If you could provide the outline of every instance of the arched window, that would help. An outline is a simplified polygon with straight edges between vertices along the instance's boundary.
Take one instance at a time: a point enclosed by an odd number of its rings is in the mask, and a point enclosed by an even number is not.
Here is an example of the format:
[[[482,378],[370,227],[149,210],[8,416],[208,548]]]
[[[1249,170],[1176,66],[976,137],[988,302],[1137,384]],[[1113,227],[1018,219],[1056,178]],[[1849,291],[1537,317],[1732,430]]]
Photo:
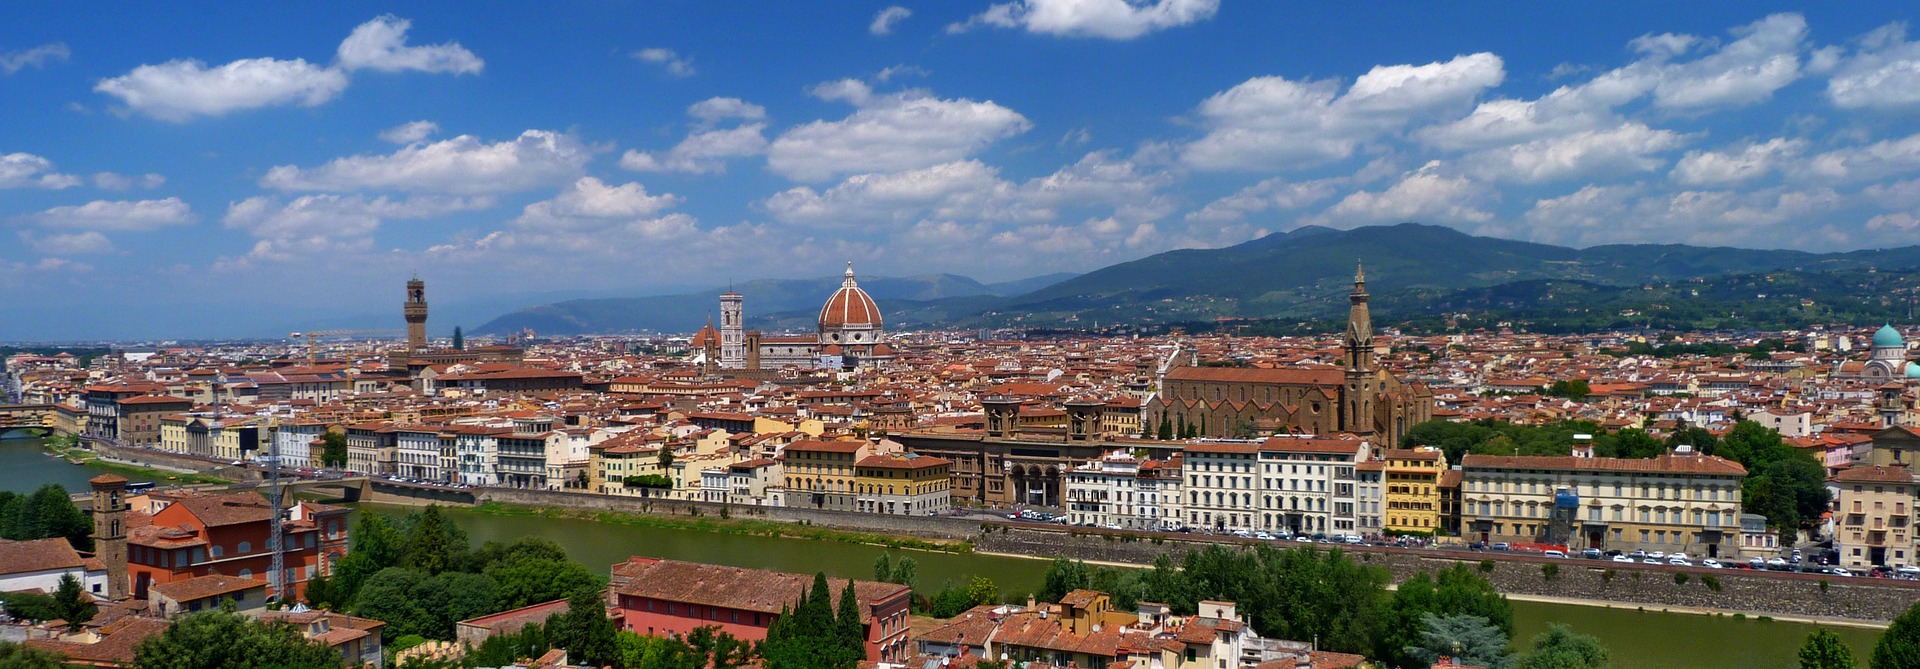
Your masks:
[[[247,541],[240,541],[237,547],[237,552],[243,554],[251,551],[251,544]]]
[[[223,548],[216,544],[210,547],[210,555],[215,558],[223,557]]]

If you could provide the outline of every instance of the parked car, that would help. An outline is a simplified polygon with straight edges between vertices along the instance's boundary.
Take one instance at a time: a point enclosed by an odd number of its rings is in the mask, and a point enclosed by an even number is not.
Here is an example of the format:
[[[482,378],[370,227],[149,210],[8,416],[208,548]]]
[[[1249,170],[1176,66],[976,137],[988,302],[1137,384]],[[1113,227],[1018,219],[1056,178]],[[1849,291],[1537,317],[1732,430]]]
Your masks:
[[[1641,559],[1641,563],[1646,564],[1656,565],[1663,564],[1663,562],[1649,557],[1642,560]]]
[[[1511,549],[1511,545],[1507,542],[1497,542],[1492,545],[1492,550],[1499,551],[1507,551]]]
[[[1568,557],[1566,553],[1560,550],[1554,549],[1542,550],[1542,554],[1544,557],[1564,559]]]
[[[1692,562],[1682,555],[1668,558],[1666,563],[1673,566],[1693,566]]]
[[[1667,555],[1664,551],[1653,551],[1647,554],[1647,557],[1658,560],[1666,559]]]
[[[1628,554],[1628,557],[1636,561],[1648,558],[1650,556],[1643,550],[1636,550]]]
[[[1769,558],[1766,562],[1767,568],[1778,570],[1783,570],[1787,568],[1788,564],[1786,560],[1781,558]]]
[[[1700,565],[1712,569],[1721,569],[1725,567],[1717,560],[1709,558],[1702,561]]]
[[[1581,556],[1586,559],[1600,560],[1605,556],[1603,554],[1599,549],[1591,548],[1581,551]]]
[[[1903,577],[1920,577],[1920,567],[1905,565],[1900,565],[1895,568],[1895,575]]]
[[[1635,559],[1622,555],[1616,555],[1611,558],[1612,562],[1621,563],[1634,563]]]
[[[1758,557],[1753,557],[1748,562],[1749,566],[1754,569],[1764,569],[1767,565],[1766,559]]]
[[[1839,567],[1835,567],[1830,570],[1833,575],[1850,577],[1855,575],[1854,573],[1847,569]]]

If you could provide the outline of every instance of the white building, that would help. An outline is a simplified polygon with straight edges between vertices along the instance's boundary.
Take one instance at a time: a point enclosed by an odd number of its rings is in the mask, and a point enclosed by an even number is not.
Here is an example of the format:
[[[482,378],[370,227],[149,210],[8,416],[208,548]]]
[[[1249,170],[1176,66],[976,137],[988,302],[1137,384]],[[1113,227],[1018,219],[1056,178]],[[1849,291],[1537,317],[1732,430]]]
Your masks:
[[[513,434],[512,429],[506,427],[460,426],[455,429],[455,451],[458,468],[459,483],[468,485],[485,486],[497,485],[499,481],[497,467],[499,459],[498,436]]]
[[[438,428],[420,427],[409,427],[396,430],[396,474],[401,477],[439,482],[447,480],[447,472],[442,470],[440,434]]]
[[[55,538],[25,541],[0,540],[0,592],[17,592],[37,590],[50,594],[56,590],[62,577],[70,575],[78,579],[87,592],[105,596],[108,576],[104,569],[89,572],[85,561],[65,538]]]
[[[1256,507],[1261,492],[1256,468],[1260,450],[1259,444],[1239,441],[1205,441],[1187,446],[1183,452],[1183,466],[1186,522],[1189,526],[1225,531],[1256,529],[1260,519]]]
[[[1260,516],[1258,526],[1262,530],[1286,530],[1293,533],[1351,533],[1354,529],[1357,498],[1354,467],[1369,457],[1371,449],[1367,441],[1356,439],[1301,437],[1274,437],[1259,445]]]
[[[1066,474],[1065,494],[1070,523],[1122,529],[1169,529],[1182,524],[1177,509],[1181,485],[1177,466],[1169,469],[1166,462],[1137,460],[1125,452],[1116,450],[1095,461],[1075,467]]]

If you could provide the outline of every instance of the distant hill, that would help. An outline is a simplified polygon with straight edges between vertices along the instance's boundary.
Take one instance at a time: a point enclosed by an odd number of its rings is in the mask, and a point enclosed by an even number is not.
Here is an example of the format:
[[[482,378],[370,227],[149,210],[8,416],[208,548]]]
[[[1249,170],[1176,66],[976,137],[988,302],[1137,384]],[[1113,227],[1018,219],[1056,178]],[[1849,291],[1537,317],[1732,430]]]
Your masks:
[[[1051,275],[987,286],[957,275],[862,279],[861,283],[880,304],[890,327],[1086,327],[1096,324],[1160,324],[1210,322],[1223,318],[1313,320],[1343,315],[1356,262],[1363,262],[1378,322],[1427,318],[1455,311],[1538,316],[1562,312],[1561,321],[1587,323],[1564,312],[1568,309],[1639,311],[1662,299],[1678,310],[1686,300],[1709,299],[1730,309],[1756,299],[1777,300],[1790,292],[1757,284],[1786,281],[1800,287],[1794,298],[1811,300],[1834,314],[1869,318],[1892,307],[1843,308],[1845,300],[1884,297],[1876,292],[1848,294],[1868,286],[1911,286],[1915,268],[1920,268],[1920,246],[1832,253],[1670,245],[1607,245],[1582,249],[1469,235],[1448,227],[1409,223],[1342,230],[1309,226],[1222,248],[1170,251],[1077,275]],[[501,332],[525,326],[549,334],[651,330],[681,332],[696,329],[714,307],[715,291],[699,294],[611,300],[579,300],[527,308],[496,319],[475,332]],[[809,330],[816,308],[841,279],[833,278],[755,282],[737,287],[747,298],[749,326],[772,330]],[[1703,321],[1738,323],[1738,313]],[[1742,298],[1739,291],[1770,295],[1766,298]],[[1702,286],[1681,282],[1721,278]],[[1792,317],[1813,318],[1817,310]]]
[[[503,334],[529,327],[538,333],[557,335],[636,332],[689,332],[701,326],[718,309],[717,297],[727,286],[696,293],[629,298],[580,299],[534,306],[500,316],[472,330],[476,334]],[[938,274],[904,277],[860,277],[860,286],[879,303],[890,325],[894,322],[896,307],[906,314],[913,305],[960,298],[996,299],[1024,292],[1076,276],[1067,272],[986,285],[965,276]],[[811,329],[821,304],[843,283],[842,275],[807,279],[759,280],[730,287],[745,296],[746,326],[771,331]]]

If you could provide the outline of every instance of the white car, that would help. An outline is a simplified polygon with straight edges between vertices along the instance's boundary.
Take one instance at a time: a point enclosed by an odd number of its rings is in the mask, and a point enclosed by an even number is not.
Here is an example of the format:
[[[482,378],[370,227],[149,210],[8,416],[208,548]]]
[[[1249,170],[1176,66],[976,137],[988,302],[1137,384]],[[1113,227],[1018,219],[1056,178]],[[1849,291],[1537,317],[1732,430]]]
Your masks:
[[[1274,539],[1272,535],[1264,531],[1256,531],[1254,534],[1254,538],[1261,540],[1265,540],[1270,541]]]
[[[1634,559],[1625,555],[1616,555],[1611,558],[1611,562],[1622,563],[1635,563]]]
[[[1648,553],[1647,557],[1658,560],[1664,559],[1667,557],[1664,551],[1653,551]]]
[[[1688,560],[1692,559],[1688,555],[1683,552],[1675,552],[1667,555],[1668,559],[1677,559]]]
[[[1832,570],[1832,574],[1839,576],[1851,577],[1856,575],[1847,569],[1837,567]]]
[[[1786,560],[1781,558],[1771,558],[1766,561],[1767,567],[1777,569],[1785,568],[1788,564]]]
[[[1707,559],[1702,561],[1702,566],[1713,569],[1720,569],[1724,568],[1720,562],[1714,559]]]
[[[1673,566],[1693,566],[1690,561],[1683,557],[1672,557],[1667,560],[1666,564]]]

